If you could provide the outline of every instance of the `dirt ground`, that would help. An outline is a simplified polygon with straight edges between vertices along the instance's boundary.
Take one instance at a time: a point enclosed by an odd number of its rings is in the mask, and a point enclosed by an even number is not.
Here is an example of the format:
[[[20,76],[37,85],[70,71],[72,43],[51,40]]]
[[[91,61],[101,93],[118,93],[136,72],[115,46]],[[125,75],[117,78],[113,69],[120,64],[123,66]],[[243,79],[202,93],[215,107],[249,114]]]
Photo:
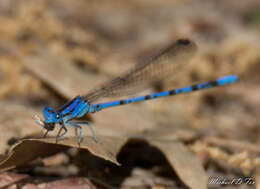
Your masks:
[[[158,189],[180,189],[184,188],[199,189],[233,188],[248,189],[260,189],[260,65],[260,0],[254,0],[140,0],[125,0],[106,1],[80,0],[74,1],[62,0],[0,0],[0,110],[0,188],[102,188],[141,189],[145,188]],[[42,111],[46,105],[55,109],[78,95],[84,95],[99,85],[123,73],[141,63],[156,52],[179,39],[187,39],[196,43],[198,50],[189,63],[179,69],[170,70],[169,75],[164,80],[151,83],[150,89],[140,94],[145,94],[187,86],[201,82],[212,81],[226,75],[235,75],[239,78],[238,82],[229,85],[192,93],[121,106],[82,116],[81,121],[91,121],[99,142],[94,141],[89,127],[83,127],[83,141],[78,145],[78,134],[72,128],[68,128],[68,133],[56,143],[56,136],[60,128],[59,124],[44,138],[45,130],[33,118],[36,114],[43,120]],[[127,98],[119,94],[108,98],[101,98],[93,103],[98,103]],[[129,96],[138,96],[139,92]]]

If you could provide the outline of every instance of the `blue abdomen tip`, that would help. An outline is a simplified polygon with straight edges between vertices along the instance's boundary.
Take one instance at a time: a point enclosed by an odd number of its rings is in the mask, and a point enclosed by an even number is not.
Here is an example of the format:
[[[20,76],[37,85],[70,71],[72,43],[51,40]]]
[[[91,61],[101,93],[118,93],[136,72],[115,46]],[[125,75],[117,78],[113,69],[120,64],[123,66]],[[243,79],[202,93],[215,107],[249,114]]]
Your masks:
[[[227,75],[229,76],[225,76],[217,80],[219,85],[223,85],[236,82],[238,80],[238,76],[234,75]]]

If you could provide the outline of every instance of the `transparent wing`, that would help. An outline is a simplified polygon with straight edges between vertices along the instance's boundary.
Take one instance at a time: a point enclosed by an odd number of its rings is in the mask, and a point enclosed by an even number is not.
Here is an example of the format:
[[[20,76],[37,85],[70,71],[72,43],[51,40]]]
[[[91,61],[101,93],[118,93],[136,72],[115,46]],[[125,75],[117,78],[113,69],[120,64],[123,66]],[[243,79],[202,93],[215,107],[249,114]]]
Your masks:
[[[183,39],[175,42],[171,44],[167,47],[163,49],[153,56],[145,61],[137,65],[136,67],[125,74],[110,81],[91,91],[86,95],[83,98],[90,102],[96,101],[97,99],[105,97],[117,96],[123,96],[139,92],[148,88],[152,85],[150,84],[157,81],[161,81],[166,78],[174,76],[175,73],[178,73],[179,69],[184,65],[186,65],[194,54],[195,54],[197,47],[195,43],[187,39]]]

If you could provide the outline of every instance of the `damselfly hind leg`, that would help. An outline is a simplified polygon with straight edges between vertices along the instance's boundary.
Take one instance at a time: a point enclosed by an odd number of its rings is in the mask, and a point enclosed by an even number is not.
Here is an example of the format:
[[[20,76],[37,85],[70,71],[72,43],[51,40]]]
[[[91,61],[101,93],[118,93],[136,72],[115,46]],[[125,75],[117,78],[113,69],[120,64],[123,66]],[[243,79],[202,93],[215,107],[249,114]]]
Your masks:
[[[84,124],[88,125],[88,126],[90,129],[92,133],[93,139],[97,144],[98,141],[96,135],[94,131],[93,124],[92,126],[91,122],[85,121],[81,122],[77,122],[77,124]]]
[[[80,131],[80,133],[78,139],[78,143],[80,144],[83,138],[82,135],[82,127],[80,125],[84,124],[88,125],[91,131],[93,136],[93,140],[96,142],[98,142],[97,138],[94,131],[92,124],[89,122],[86,121],[82,122],[67,122],[66,121],[65,126],[71,126],[75,128],[75,129],[79,129]]]

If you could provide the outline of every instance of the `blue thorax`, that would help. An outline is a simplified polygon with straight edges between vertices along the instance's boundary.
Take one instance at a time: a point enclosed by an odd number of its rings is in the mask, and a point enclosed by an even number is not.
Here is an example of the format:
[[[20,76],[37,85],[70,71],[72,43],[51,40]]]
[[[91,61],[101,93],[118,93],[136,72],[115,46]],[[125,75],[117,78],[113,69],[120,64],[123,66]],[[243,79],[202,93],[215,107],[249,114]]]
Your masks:
[[[45,119],[45,121],[43,121],[47,124],[52,123],[58,123],[62,121],[62,117],[63,117],[61,113],[62,112],[58,112],[54,110],[49,107],[45,107],[43,110],[43,115]]]
[[[81,96],[78,96],[68,102],[64,105],[56,110],[53,110],[53,109],[49,107],[45,107],[43,111],[43,115],[45,119],[44,122],[46,130],[48,128],[50,129],[48,130],[53,130],[56,123],[63,124],[68,121],[75,118],[79,118],[89,112],[89,110],[90,106],[88,102],[84,100],[82,100]]]

